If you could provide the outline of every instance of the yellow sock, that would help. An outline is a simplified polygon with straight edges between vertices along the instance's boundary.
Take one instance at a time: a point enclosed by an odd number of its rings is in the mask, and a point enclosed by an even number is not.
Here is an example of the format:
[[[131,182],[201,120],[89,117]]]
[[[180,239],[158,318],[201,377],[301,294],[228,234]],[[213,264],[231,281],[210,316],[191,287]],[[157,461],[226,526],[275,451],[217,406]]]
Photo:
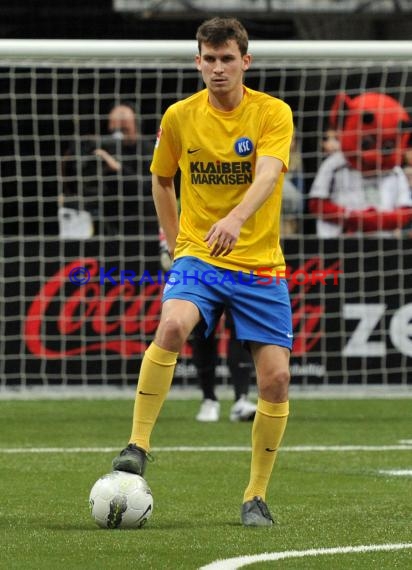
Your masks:
[[[129,443],[133,443],[149,452],[150,447],[150,436],[160,411],[169,391],[173,378],[178,353],[167,351],[152,343],[146,351],[142,361],[136,393],[133,416],[133,420],[132,431]]]
[[[252,451],[250,480],[248,485],[244,494],[244,502],[251,500],[253,497],[258,496],[265,500],[266,491],[277,455],[277,451],[281,443],[286,426],[289,412],[289,402],[277,403],[271,403],[258,398],[257,410],[252,429]]]

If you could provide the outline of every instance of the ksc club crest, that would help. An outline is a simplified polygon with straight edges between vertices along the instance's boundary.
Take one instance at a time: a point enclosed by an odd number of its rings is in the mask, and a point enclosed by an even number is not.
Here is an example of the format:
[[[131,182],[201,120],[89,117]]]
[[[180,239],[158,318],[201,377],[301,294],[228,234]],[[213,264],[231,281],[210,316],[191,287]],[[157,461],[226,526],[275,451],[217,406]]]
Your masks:
[[[240,137],[242,138],[237,139],[234,145],[234,149],[237,155],[241,156],[242,157],[247,156],[251,154],[253,150],[253,144],[251,140],[249,138],[245,137]]]

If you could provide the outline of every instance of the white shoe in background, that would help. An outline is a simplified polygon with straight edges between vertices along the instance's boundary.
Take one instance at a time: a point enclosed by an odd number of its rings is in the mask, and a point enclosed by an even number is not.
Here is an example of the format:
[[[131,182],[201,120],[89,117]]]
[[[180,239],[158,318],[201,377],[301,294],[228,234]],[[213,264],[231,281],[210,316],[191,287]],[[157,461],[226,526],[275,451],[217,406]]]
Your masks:
[[[220,403],[217,401],[209,399],[205,399],[202,403],[199,411],[196,416],[196,420],[200,422],[218,422],[220,415]]]
[[[256,404],[249,401],[245,395],[243,395],[238,399],[232,407],[230,413],[230,421],[251,421],[254,419],[256,411]]]

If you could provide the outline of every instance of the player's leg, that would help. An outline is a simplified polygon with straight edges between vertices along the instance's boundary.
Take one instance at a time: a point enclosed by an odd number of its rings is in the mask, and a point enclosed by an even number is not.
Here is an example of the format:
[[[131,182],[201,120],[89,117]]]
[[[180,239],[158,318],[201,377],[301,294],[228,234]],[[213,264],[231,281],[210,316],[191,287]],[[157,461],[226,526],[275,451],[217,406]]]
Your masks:
[[[248,400],[249,389],[251,372],[253,367],[253,361],[250,353],[243,343],[237,340],[232,317],[229,311],[226,312],[226,325],[229,330],[228,355],[228,365],[234,390],[234,403],[230,411],[230,421],[253,421],[256,410],[256,405]]]
[[[215,393],[216,377],[215,372],[217,361],[217,341],[214,330],[208,337],[204,337],[204,326],[200,322],[193,331],[192,343],[193,357],[193,363],[196,368],[200,387],[202,391],[203,399],[198,413],[196,419],[202,422],[215,422],[219,420],[220,406]]]
[[[250,479],[244,494],[244,501],[241,512],[243,525],[248,526],[271,526],[273,520],[265,503],[266,492],[277,454],[286,426],[289,408],[288,397],[288,388],[290,379],[289,360],[293,337],[290,300],[286,280],[266,286],[256,284],[240,289],[231,307],[238,339],[248,340],[255,364],[258,392],[257,409],[252,429],[252,453]]]
[[[142,361],[136,393],[133,416],[132,431],[128,446],[113,461],[113,468],[117,470],[130,471],[142,475],[145,469],[147,454],[150,448],[150,437],[160,411],[169,391],[173,378],[177,357],[191,331],[200,318],[199,310],[195,304],[189,301],[178,299],[170,299],[163,304],[160,322],[154,340],[146,351]]]
[[[244,501],[248,501],[259,495],[264,501],[266,495],[266,491],[286,426],[289,411],[288,390],[290,376],[289,369],[289,348],[271,345],[260,345],[252,342],[252,353],[255,360],[258,390],[259,395],[256,414],[252,429],[252,455],[250,480],[244,495]]]
[[[147,350],[142,362],[136,394],[130,443],[113,461],[113,468],[143,474],[150,445],[150,436],[162,406],[170,388],[174,373],[177,357],[184,343],[202,315],[208,335],[212,332],[222,311],[219,293],[211,286],[198,278],[204,269],[210,267],[205,263],[190,257],[178,258],[173,265],[174,280],[166,284],[163,293],[163,304],[160,322],[153,342]]]
[[[267,489],[286,426],[289,412],[288,392],[289,378],[289,350],[283,347],[268,345],[260,345],[252,344],[252,352],[255,360],[259,395],[256,413],[252,429],[252,451],[250,477],[248,485],[245,491],[241,513],[242,523],[246,526],[271,526],[274,521],[267,506],[265,501]]]

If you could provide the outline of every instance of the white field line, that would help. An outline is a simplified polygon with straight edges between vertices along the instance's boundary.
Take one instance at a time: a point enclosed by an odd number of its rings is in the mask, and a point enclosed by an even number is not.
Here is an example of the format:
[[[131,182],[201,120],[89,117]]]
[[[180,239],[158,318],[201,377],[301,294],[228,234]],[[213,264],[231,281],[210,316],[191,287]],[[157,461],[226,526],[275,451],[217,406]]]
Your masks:
[[[408,477],[412,477],[412,469],[389,469],[387,470],[378,470],[378,473],[382,475],[396,476],[400,476],[400,477],[404,476]]]
[[[395,451],[412,451],[412,444],[409,445],[401,444],[374,446],[364,445],[309,445],[287,446],[283,447],[278,451],[283,452],[357,452],[361,451],[370,452]],[[0,447],[0,454],[39,453],[99,453],[113,453],[119,451],[119,447],[16,447],[12,448]],[[153,452],[250,452],[252,447],[246,446],[166,446],[164,447],[155,447],[150,450]]]
[[[355,553],[380,552],[388,552],[408,549],[412,549],[412,543],[402,543],[398,544],[385,544],[352,546],[303,550],[298,550],[279,552],[269,552],[253,555],[247,555],[234,558],[224,559],[218,560],[200,568],[199,570],[236,570],[245,566],[260,562],[281,560],[294,558],[317,557],[323,555],[339,555]]]

